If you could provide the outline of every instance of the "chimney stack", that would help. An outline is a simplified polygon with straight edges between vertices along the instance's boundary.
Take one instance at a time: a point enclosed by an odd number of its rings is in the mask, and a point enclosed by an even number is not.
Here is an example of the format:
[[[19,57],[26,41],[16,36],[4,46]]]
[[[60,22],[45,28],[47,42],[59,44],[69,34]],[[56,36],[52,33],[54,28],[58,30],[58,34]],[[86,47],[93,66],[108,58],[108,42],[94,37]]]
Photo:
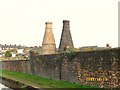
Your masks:
[[[108,48],[110,48],[112,47],[108,44],[106,44],[107,49]]]
[[[70,21],[68,20],[63,20],[63,27],[61,37],[59,48],[59,51],[63,51],[67,48],[74,48],[74,47],[71,34],[70,31],[70,24],[69,26]]]
[[[56,51],[56,46],[54,37],[52,29],[52,22],[46,22],[45,25],[46,23],[45,30],[42,46],[42,54],[54,54]]]

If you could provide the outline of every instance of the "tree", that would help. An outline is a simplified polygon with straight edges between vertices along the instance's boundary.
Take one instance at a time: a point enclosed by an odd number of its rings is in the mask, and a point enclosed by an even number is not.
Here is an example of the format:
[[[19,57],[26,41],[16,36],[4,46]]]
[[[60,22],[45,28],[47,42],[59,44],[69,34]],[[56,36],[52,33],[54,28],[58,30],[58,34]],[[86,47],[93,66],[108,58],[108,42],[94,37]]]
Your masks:
[[[5,53],[5,57],[11,57],[12,55],[10,51],[6,51]]]

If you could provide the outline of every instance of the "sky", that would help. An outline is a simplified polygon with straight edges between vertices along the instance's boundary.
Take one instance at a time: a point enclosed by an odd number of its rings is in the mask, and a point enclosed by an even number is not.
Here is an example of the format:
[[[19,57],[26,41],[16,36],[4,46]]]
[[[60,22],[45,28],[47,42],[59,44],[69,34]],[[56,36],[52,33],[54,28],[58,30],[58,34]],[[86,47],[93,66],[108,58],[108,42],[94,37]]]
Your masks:
[[[118,47],[118,1],[120,1],[120,0],[0,0],[0,44],[15,44],[20,45],[18,44],[29,46],[41,46],[42,44],[44,34],[45,30],[45,22],[52,22],[54,26],[52,26],[56,44],[56,48],[57,47],[59,46],[62,29],[63,24],[63,20],[69,20],[70,22],[70,28],[74,45],[77,48],[85,46],[94,46],[105,47],[108,42],[112,47]]]

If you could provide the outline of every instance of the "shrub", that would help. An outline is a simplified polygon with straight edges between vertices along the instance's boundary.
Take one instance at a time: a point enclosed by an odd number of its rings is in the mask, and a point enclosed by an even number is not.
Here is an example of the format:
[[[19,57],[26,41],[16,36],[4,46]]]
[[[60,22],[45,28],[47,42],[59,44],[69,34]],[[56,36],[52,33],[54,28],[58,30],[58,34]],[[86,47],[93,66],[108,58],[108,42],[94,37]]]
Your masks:
[[[11,57],[12,55],[10,51],[6,51],[5,53],[5,57]]]

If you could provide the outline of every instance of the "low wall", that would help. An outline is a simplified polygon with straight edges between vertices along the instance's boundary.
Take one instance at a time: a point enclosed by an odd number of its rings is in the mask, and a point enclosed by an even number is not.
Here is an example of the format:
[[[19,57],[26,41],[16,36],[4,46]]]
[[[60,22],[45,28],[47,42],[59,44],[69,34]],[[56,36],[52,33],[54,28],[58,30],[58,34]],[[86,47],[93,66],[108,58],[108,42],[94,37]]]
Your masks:
[[[31,68],[30,60],[7,60],[5,61],[1,61],[0,64],[2,66],[2,70],[6,70],[20,72],[27,73],[31,73],[31,69],[30,66]]]
[[[114,48],[116,49],[102,50],[97,51],[81,52],[68,53],[49,55],[38,55],[31,52],[31,59],[29,60],[22,60],[16,61],[18,60],[12,61],[2,61],[2,69],[5,70],[16,71],[21,72],[30,73],[41,76],[46,77],[52,79],[60,80],[64,80],[72,82],[79,83],[85,85],[91,85],[100,87],[111,88],[116,88],[120,87],[120,59],[118,55],[120,54],[120,48]]]

